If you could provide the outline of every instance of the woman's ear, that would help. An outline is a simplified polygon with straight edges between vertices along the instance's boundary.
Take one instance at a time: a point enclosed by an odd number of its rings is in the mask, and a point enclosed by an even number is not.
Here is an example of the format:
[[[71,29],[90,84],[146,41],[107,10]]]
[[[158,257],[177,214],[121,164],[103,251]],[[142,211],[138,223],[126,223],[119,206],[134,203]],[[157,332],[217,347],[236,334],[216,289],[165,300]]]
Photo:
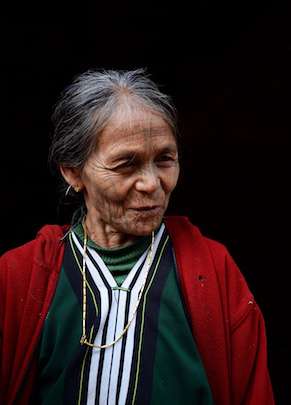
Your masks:
[[[60,171],[63,177],[68,184],[69,185],[77,192],[79,192],[83,187],[83,183],[81,179],[80,170],[76,168],[69,167],[61,165],[60,167]]]

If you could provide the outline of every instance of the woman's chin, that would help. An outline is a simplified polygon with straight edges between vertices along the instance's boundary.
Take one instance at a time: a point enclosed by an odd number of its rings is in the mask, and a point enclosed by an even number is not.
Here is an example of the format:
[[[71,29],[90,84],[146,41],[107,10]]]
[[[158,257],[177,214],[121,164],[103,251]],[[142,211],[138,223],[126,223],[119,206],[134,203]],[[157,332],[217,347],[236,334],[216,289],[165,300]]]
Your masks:
[[[133,221],[132,222],[127,224],[126,229],[123,230],[128,234],[136,236],[145,236],[149,235],[158,228],[162,221],[163,216],[157,216],[155,217],[149,218],[141,220],[137,220]]]

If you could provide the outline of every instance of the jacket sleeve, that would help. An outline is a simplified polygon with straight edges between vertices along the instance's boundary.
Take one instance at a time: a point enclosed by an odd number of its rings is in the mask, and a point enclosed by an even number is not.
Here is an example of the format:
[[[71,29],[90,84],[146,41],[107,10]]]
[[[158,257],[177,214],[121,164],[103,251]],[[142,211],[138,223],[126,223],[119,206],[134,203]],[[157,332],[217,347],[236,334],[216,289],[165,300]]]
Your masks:
[[[264,320],[261,312],[242,274],[224,245],[203,236],[197,227],[193,226],[186,217],[167,217],[166,224],[173,244],[177,266],[177,271],[186,309],[189,315],[191,329],[199,350],[213,394],[214,402],[218,405],[273,405],[274,401],[267,363],[267,346]]]
[[[14,388],[15,376],[18,376],[22,371],[19,362],[17,364],[18,341],[23,341],[23,335],[20,331],[21,323],[26,300],[26,295],[29,279],[25,271],[24,257],[21,253],[23,249],[13,249],[3,255],[0,259],[0,403],[9,405],[16,402],[11,400],[10,393]],[[28,403],[24,393],[19,403],[24,404]],[[31,243],[27,243],[27,249],[28,255],[31,254]],[[27,352],[23,349],[23,356]]]
[[[230,347],[232,390],[233,404],[252,405],[274,405],[274,400],[271,383],[268,370],[267,355],[267,344],[265,324],[262,313],[253,296],[245,280],[230,255],[226,253],[226,267],[228,283],[228,312],[230,316]]]

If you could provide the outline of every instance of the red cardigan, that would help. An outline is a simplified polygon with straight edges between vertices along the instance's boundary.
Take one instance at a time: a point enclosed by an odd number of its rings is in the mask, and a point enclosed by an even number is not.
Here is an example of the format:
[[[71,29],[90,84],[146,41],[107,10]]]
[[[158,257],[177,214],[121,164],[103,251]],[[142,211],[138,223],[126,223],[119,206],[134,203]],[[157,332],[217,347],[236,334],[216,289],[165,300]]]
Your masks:
[[[219,243],[206,238],[184,217],[168,217],[165,222],[173,243],[180,282],[186,306],[190,316],[192,330],[206,371],[216,405],[273,405],[274,401],[267,365],[267,352],[264,319],[242,275],[224,246]],[[3,255],[0,260],[0,336],[1,340],[0,403],[5,405],[28,404],[33,388],[37,371],[37,347],[44,321],[54,294],[64,254],[64,243],[60,240],[67,228],[54,225],[46,225],[39,232],[36,239]]]

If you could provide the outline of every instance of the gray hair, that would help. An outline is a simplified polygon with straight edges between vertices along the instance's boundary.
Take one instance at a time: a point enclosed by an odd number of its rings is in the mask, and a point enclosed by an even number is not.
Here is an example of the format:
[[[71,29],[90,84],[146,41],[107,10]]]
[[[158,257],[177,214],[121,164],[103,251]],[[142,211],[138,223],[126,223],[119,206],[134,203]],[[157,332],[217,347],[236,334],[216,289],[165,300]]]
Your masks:
[[[144,68],[130,71],[102,70],[104,71],[89,70],[76,77],[73,81],[61,94],[60,98],[55,107],[52,116],[52,121],[54,128],[51,145],[49,152],[49,162],[54,169],[58,169],[62,165],[77,168],[83,168],[88,158],[95,147],[98,136],[108,123],[110,119],[120,106],[121,96],[125,94],[133,99],[141,105],[158,113],[170,126],[175,137],[177,132],[176,119],[176,111],[169,96],[161,92],[158,87],[149,77]]]

